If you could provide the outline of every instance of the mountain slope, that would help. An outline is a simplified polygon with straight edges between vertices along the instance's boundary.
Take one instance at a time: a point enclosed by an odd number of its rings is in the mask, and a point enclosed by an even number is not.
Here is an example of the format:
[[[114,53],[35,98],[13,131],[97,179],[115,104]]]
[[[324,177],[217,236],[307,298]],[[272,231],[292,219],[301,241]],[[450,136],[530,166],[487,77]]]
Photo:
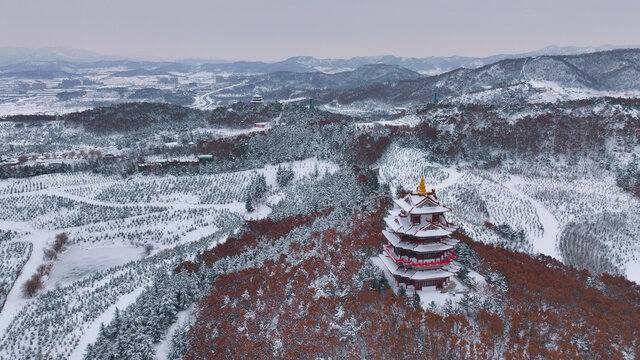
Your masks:
[[[469,93],[485,91],[491,89],[505,89],[516,85],[534,81],[542,81],[554,83],[561,87],[607,91],[640,90],[640,49],[630,49],[569,56],[545,56],[503,60],[477,69],[458,69],[447,73],[425,78],[401,81],[389,84],[375,84],[347,90],[324,94],[320,98],[327,102],[335,100],[342,105],[358,101],[372,100],[393,103],[430,102],[435,92],[444,97],[454,97]]]
[[[104,60],[124,59],[120,56],[112,56],[100,54],[80,49],[70,48],[31,48],[9,47],[2,47],[0,50],[0,65],[5,65],[35,61],[57,61],[84,62]]]

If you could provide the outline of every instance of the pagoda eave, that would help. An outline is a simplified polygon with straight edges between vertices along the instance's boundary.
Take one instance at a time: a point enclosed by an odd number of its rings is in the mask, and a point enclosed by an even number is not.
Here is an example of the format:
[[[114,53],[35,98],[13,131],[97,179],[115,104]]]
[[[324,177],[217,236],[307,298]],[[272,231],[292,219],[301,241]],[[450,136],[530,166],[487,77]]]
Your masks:
[[[398,276],[412,280],[422,281],[427,280],[433,280],[446,279],[454,275],[459,269],[454,265],[438,269],[428,270],[417,270],[400,267],[388,256],[380,253],[379,257],[389,272],[394,276]]]
[[[458,240],[452,239],[448,239],[441,241],[443,242],[428,244],[419,244],[403,241],[394,233],[383,229],[383,234],[389,242],[389,243],[395,247],[422,253],[437,252],[445,251],[453,249],[458,242]]]

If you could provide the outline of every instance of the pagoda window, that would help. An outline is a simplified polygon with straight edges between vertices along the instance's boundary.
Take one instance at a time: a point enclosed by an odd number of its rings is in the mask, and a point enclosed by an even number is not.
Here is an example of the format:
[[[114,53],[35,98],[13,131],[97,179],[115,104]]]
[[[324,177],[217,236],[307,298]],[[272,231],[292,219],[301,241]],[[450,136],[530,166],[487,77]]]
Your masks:
[[[412,224],[415,225],[419,225],[420,223],[420,215],[412,215],[411,218]]]
[[[432,222],[434,223],[438,223],[439,221],[439,216],[438,214],[434,214],[432,217]]]

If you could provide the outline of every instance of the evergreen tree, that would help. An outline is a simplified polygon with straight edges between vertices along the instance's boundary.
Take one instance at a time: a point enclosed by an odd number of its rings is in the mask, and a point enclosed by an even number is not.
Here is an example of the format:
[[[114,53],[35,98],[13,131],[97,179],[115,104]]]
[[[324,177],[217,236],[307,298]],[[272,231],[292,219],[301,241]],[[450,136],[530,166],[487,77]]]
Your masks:
[[[251,194],[248,194],[245,203],[245,208],[247,212],[253,212],[254,210],[253,203],[252,205],[253,201]]]
[[[284,167],[280,165],[279,165],[277,170],[276,177],[277,182],[280,187],[283,187],[290,183],[294,178],[295,174],[291,167]]]
[[[253,194],[256,199],[260,199],[267,191],[267,189],[266,178],[264,174],[258,174],[254,179],[254,180],[251,187],[252,189]]]
[[[420,297],[417,292],[414,292],[414,294],[412,300],[412,304],[415,309],[419,309],[421,306]]]
[[[405,287],[401,285],[398,292],[398,296],[401,298],[405,298],[407,294],[406,291]]]

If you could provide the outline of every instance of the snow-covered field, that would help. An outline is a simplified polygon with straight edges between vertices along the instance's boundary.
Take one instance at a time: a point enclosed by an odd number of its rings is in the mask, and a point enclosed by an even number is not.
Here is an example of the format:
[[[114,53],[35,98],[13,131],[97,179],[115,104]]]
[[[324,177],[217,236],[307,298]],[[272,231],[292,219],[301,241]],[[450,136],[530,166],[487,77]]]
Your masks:
[[[476,104],[481,103],[508,103],[512,101],[519,102],[525,99],[523,102],[534,103],[551,103],[561,101],[580,100],[607,96],[621,98],[636,98],[640,96],[640,92],[636,91],[600,91],[586,88],[566,87],[551,81],[529,79],[522,83],[505,87],[491,88],[481,91],[464,94],[447,100],[447,102]]]
[[[618,271],[631,280],[640,283],[640,245],[637,241],[640,236],[640,200],[616,186],[614,174],[601,170],[589,163],[569,165],[547,165],[517,164],[500,168],[496,171],[484,171],[461,166],[455,169],[442,166],[427,160],[427,154],[420,150],[393,146],[383,156],[378,164],[380,181],[389,184],[392,190],[401,187],[408,190],[417,187],[420,177],[424,176],[428,188],[434,188],[442,202],[454,210],[447,216],[476,240],[534,254],[538,253],[550,256],[577,267],[586,266],[593,271]]]
[[[70,284],[90,274],[117,266],[140,259],[144,257],[144,249],[132,246],[104,246],[92,248],[74,247],[64,252],[60,258],[55,263],[48,277],[46,284],[47,287],[57,287]]]
[[[189,176],[134,176],[127,179],[86,173],[54,174],[0,181],[0,304],[7,299],[0,313],[0,359],[34,358],[39,353],[47,353],[54,358],[81,358],[87,345],[95,340],[101,322],[109,323],[117,307],[122,309],[133,302],[158,274],[170,271],[178,264],[215,245],[240,226],[244,218],[262,217],[271,212],[270,206],[281,200],[284,194],[276,180],[278,165],[267,165],[262,168],[231,173]],[[337,171],[338,165],[311,158],[280,165],[294,170],[294,183]],[[259,174],[264,174],[268,188],[263,201],[251,214],[246,211],[244,203],[252,180]],[[52,265],[43,275],[43,290],[31,298],[23,292],[23,284],[36,273],[41,265]],[[44,257],[44,250],[52,247],[56,234],[67,233],[69,237],[66,249],[53,260]],[[158,351],[166,352],[166,346]]]

